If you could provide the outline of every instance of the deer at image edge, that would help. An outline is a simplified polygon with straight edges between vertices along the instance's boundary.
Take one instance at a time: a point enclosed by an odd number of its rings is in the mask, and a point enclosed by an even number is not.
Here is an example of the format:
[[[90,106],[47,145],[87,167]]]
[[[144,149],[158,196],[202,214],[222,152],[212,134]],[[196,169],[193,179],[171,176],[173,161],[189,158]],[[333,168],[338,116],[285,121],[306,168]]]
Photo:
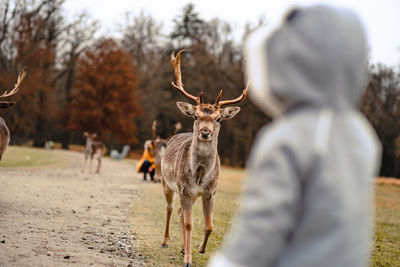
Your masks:
[[[0,117],[0,161],[2,157],[2,156],[8,145],[10,140],[10,133],[8,128],[3,118]],[[17,82],[12,90],[8,92],[6,91],[1,95],[0,96],[0,100],[4,98],[10,97],[14,95],[18,92],[23,81],[26,75],[26,68],[24,68],[23,72],[19,74],[17,81]],[[0,101],[0,107],[1,109],[5,109],[10,107],[14,105],[16,103],[14,102],[4,101]]]

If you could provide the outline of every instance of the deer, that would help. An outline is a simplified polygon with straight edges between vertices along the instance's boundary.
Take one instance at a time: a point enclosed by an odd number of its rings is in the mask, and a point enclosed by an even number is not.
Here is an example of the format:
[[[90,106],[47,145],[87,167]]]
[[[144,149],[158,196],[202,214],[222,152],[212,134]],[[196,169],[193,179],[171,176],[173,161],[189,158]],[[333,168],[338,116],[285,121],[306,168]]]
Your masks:
[[[3,118],[0,117],[0,160],[8,145],[10,140],[10,132]],[[24,68],[22,72],[18,75],[17,82],[14,87],[10,92],[6,91],[1,95],[0,96],[0,100],[4,98],[10,97],[14,95],[18,92],[23,81],[26,75],[26,68]],[[15,102],[4,101],[0,101],[0,108],[3,109],[9,108],[15,104]]]
[[[160,138],[161,137],[157,135],[157,120],[154,120],[152,124],[152,142],[154,145],[154,162],[156,166],[155,175],[155,182],[161,182],[160,176],[161,170],[161,159],[167,145],[168,139],[164,139]],[[176,134],[182,128],[182,124],[180,122],[176,122],[174,126],[175,128],[173,133],[172,136]]]
[[[213,229],[212,217],[220,170],[220,161],[217,149],[218,138],[221,121],[232,119],[240,111],[240,107],[223,107],[223,106],[242,102],[248,94],[248,85],[239,97],[229,100],[221,101],[222,94],[221,90],[214,104],[207,104],[203,102],[203,91],[196,98],[184,89],[182,80],[180,59],[184,50],[180,50],[175,57],[173,51],[171,55],[171,63],[175,71],[176,84],[171,81],[171,85],[189,99],[194,101],[196,105],[184,102],[176,102],[180,111],[185,115],[194,119],[193,128],[193,133],[182,133],[175,135],[169,140],[161,162],[162,185],[166,203],[166,223],[164,237],[161,247],[168,247],[170,239],[170,223],[173,207],[175,193],[179,196],[180,207],[178,211],[181,236],[180,242],[181,252],[184,256],[184,267],[192,267],[191,243],[192,223],[192,206],[198,197],[202,198],[204,225],[203,239],[197,250],[201,253],[205,253],[208,240]]]
[[[100,172],[101,163],[101,159],[106,146],[100,141],[95,141],[96,136],[97,138],[97,133],[92,133],[84,132],[83,135],[86,139],[86,143],[84,151],[84,162],[81,170],[82,174],[84,172],[87,160],[90,156],[90,162],[89,171],[91,174],[92,170],[92,165],[93,157],[96,155],[98,162],[96,170],[96,174]]]

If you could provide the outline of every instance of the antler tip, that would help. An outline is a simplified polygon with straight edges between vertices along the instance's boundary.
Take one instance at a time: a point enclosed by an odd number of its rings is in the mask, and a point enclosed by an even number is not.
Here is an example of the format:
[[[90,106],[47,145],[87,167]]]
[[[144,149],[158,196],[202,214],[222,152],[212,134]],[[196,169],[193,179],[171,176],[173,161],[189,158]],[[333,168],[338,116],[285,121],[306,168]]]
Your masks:
[[[175,54],[174,56],[175,52],[173,51],[172,51],[170,56],[171,60],[171,63],[174,63],[175,59]]]
[[[179,60],[180,60],[181,55],[185,52],[185,49],[183,49],[179,51],[178,52],[176,56],[176,59]]]
[[[26,67],[24,67],[23,72],[22,72],[18,75],[17,82],[12,90],[8,91],[5,91],[2,95],[1,93],[0,98],[4,98],[9,97],[17,93],[18,92],[21,85],[26,75]]]
[[[204,103],[203,102],[203,92],[202,90],[197,98],[200,104]]]
[[[223,90],[220,90],[220,91],[217,97],[215,104],[218,105],[219,105],[219,102],[222,96]]]

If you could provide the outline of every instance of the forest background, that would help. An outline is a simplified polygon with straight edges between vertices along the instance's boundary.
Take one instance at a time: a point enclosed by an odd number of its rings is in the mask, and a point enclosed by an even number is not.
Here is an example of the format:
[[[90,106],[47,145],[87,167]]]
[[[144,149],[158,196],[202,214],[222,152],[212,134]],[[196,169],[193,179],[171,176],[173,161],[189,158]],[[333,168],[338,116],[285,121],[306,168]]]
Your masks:
[[[208,21],[200,17],[194,4],[189,3],[176,13],[174,26],[169,33],[162,32],[162,22],[143,12],[137,15],[126,13],[126,24],[120,26],[121,38],[107,36],[95,37],[99,29],[99,23],[83,12],[77,19],[68,19],[63,15],[64,1],[58,0],[2,0],[0,4],[0,88],[6,90],[12,87],[20,71],[26,66],[27,76],[20,91],[12,100],[18,103],[11,109],[0,111],[0,116],[6,120],[12,134],[11,144],[30,144],[41,148],[50,140],[61,143],[66,150],[71,144],[84,144],[83,131],[96,132],[109,149],[119,149],[127,143],[134,150],[142,150],[144,141],[151,138],[151,125],[154,119],[158,121],[157,132],[164,139],[172,135],[175,122],[183,123],[183,131],[192,131],[192,121],[182,116],[174,103],[187,100],[169,84],[175,79],[170,62],[170,52],[186,49],[182,62],[182,77],[187,91],[194,95],[204,91],[206,101],[213,103],[219,91],[223,90],[225,99],[231,99],[240,95],[245,86],[241,45],[234,41],[231,24],[216,18]],[[383,150],[381,176],[400,177],[400,77],[399,66],[391,67],[380,64],[370,64],[369,69],[369,79],[366,92],[359,107],[374,127],[383,145]],[[249,100],[241,104],[242,110],[234,120],[224,122],[219,139],[219,153],[224,164],[235,166],[244,166],[257,131],[271,120],[255,107]],[[267,22],[262,18],[256,25],[246,25],[243,38],[255,28]]]

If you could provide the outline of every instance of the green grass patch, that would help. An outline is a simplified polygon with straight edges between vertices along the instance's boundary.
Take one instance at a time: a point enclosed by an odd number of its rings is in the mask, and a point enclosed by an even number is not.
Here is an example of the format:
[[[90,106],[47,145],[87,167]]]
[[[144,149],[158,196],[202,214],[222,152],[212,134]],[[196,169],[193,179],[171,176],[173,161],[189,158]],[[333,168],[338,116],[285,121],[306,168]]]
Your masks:
[[[178,222],[179,199],[176,194],[173,216],[172,214],[170,233],[171,237],[170,243],[168,248],[161,248],[165,227],[166,214],[165,207],[165,202],[161,184],[152,184],[149,182],[143,186],[143,191],[139,201],[132,207],[131,214],[131,218],[133,225],[132,233],[137,237],[139,246],[136,248],[137,254],[142,254],[146,259],[150,266],[179,266],[183,264],[183,257],[180,251],[180,232]],[[193,217],[192,248],[193,266],[205,266],[210,256],[220,248],[224,235],[230,224],[231,218],[237,207],[238,203],[237,199],[239,194],[244,174],[244,170],[224,167],[221,170],[221,175],[217,192],[213,220],[214,230],[211,235],[207,245],[207,249],[205,254],[198,253],[196,248],[202,242],[204,223],[200,197],[196,202],[193,208]]]
[[[372,266],[400,266],[400,186],[386,185],[378,185],[376,189],[376,218],[375,241],[373,253],[371,261]]]
[[[166,214],[165,205],[161,184],[153,184],[149,182],[143,185],[143,190],[139,200],[131,210],[131,219],[134,227],[132,230],[138,241],[137,254],[142,254],[150,266],[180,266],[183,262],[183,257],[180,253],[180,235],[177,211],[179,207],[179,202],[176,196],[170,231],[171,237],[169,248],[161,248],[164,231]],[[203,218],[200,198],[195,204],[193,210],[193,220],[194,224],[192,240],[193,266],[205,266],[210,256],[214,254],[220,248],[224,235],[229,227],[231,219],[238,205],[238,198],[244,175],[244,171],[240,169],[229,168],[223,167],[221,171],[221,176],[218,190],[216,196],[216,203],[214,211],[214,230],[209,240],[206,253],[202,254],[197,252],[196,247],[201,242],[203,233]],[[400,186],[386,185],[378,185],[376,189],[376,228],[375,241],[371,261],[371,266],[400,266]]]
[[[33,167],[37,167],[58,166],[66,164],[70,161],[67,155],[61,151],[55,150],[47,150],[43,149],[26,147],[14,146],[9,146],[6,150],[0,163],[0,168]]]

